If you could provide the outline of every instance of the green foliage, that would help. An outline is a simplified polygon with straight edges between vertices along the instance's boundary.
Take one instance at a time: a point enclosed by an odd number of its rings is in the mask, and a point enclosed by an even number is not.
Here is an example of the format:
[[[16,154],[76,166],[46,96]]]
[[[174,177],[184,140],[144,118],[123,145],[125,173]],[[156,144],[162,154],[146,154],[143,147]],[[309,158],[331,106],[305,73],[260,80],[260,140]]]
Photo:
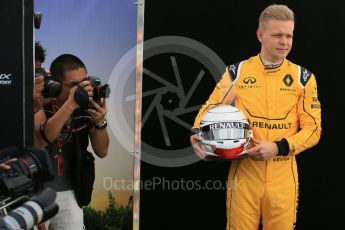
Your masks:
[[[84,223],[87,230],[132,230],[132,206],[130,202],[127,206],[123,207],[124,206],[117,208],[115,199],[110,191],[108,194],[109,203],[107,208],[103,211],[96,210],[90,206],[84,208]]]

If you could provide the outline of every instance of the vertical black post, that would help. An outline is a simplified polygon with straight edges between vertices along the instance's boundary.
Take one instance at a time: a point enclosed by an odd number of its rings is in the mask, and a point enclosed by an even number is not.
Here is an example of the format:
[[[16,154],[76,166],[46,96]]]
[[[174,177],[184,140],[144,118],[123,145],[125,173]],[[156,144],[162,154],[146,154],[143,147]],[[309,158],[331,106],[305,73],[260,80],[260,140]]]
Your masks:
[[[33,143],[33,51],[33,0],[5,0],[0,2],[0,26],[1,30],[0,43],[0,135],[0,149],[9,146],[16,146],[21,149],[22,147],[32,145]]]

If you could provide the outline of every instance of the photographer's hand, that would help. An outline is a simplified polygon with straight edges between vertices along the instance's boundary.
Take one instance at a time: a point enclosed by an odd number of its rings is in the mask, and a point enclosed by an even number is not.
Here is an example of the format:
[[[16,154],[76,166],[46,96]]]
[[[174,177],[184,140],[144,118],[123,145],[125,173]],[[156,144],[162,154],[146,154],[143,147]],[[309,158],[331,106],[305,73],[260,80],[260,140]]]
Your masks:
[[[91,109],[87,109],[87,111],[91,116],[94,121],[95,124],[98,125],[104,122],[106,114],[108,110],[107,108],[105,99],[103,99],[102,103],[101,101],[101,105],[100,105],[92,99],[90,101],[95,108],[97,110]]]
[[[89,102],[90,101],[91,102],[93,94],[93,89],[90,82],[88,81],[83,81],[77,85],[74,85],[70,90],[68,98],[65,104],[70,108],[74,110],[80,107],[84,107],[86,105],[82,105]],[[77,100],[79,97],[80,101]],[[88,95],[88,99],[87,97]]]
[[[11,166],[7,164],[9,164],[13,162],[17,161],[17,158],[13,158],[1,164],[0,165],[0,170],[7,170],[11,168]]]
[[[44,89],[44,77],[45,76],[41,75],[35,78],[34,99],[34,113],[35,113],[42,109],[44,105],[52,101],[54,99],[52,98],[44,98],[42,94],[42,92]]]
[[[94,126],[89,132],[90,136],[91,144],[94,151],[97,156],[102,158],[106,156],[108,152],[109,140],[107,130],[104,125],[101,129],[100,127],[97,130]],[[106,102],[104,98],[101,104],[101,105],[92,100],[91,102],[95,108],[96,110],[92,109],[88,109],[87,111],[91,116],[94,120],[95,126],[99,126],[105,122],[106,122],[105,117],[108,110],[107,109]]]
[[[83,81],[79,84],[79,85],[84,88],[84,90],[88,93],[90,101],[91,101],[91,100],[93,96],[93,89],[90,82],[87,80]]]

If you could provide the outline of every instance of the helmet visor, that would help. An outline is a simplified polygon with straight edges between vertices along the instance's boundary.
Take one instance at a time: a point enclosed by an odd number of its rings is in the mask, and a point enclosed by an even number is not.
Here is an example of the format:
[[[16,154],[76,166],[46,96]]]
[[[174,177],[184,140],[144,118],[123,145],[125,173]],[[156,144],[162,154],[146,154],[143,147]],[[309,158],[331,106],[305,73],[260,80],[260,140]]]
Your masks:
[[[223,122],[221,123],[216,123],[204,126],[201,129],[202,139],[205,140],[230,140],[248,138],[250,135],[249,129],[249,125],[245,123],[239,122]]]

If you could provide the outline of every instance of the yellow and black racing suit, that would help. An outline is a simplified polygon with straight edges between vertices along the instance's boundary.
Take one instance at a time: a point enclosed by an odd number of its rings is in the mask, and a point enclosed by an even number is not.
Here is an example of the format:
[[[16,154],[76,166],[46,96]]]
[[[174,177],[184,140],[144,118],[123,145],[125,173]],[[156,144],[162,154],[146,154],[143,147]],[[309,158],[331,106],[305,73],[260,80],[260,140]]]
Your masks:
[[[207,101],[199,111],[194,124],[194,128],[198,128],[201,120],[206,111],[220,104],[235,104],[246,116],[256,138],[277,143],[279,154],[268,161],[255,161],[248,158],[233,161],[229,172],[227,198],[227,229],[244,230],[252,230],[257,229],[261,218],[264,230],[280,230],[291,229],[295,226],[298,201],[298,176],[295,155],[317,144],[320,138],[321,130],[321,109],[317,93],[317,87],[315,76],[306,69],[293,63],[286,59],[277,68],[266,68],[259,55],[228,67]]]

